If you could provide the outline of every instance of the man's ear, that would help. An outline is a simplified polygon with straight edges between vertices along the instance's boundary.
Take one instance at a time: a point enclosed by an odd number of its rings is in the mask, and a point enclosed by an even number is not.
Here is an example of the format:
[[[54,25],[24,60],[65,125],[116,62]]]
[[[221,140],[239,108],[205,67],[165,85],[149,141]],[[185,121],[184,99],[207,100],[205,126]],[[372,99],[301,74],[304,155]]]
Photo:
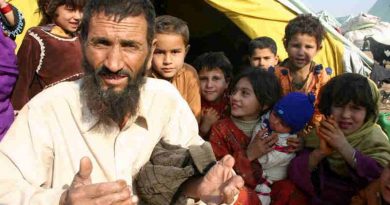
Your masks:
[[[190,47],[190,45],[188,44],[185,49],[185,55],[187,55],[189,51]]]

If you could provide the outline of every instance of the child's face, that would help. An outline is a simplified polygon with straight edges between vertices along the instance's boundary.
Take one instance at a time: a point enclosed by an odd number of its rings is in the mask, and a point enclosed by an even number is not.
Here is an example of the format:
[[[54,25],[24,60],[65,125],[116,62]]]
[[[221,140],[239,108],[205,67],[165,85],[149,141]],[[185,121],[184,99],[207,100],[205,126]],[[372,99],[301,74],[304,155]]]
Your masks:
[[[253,52],[249,59],[251,66],[260,68],[267,69],[272,66],[273,67],[277,65],[278,61],[278,56],[273,53],[272,53],[271,49],[267,48],[262,49],[258,48],[256,48]]]
[[[339,127],[345,135],[347,135],[351,134],[361,128],[364,123],[365,123],[365,119],[367,111],[365,107],[357,105],[352,102],[350,102],[345,105],[341,106],[337,106],[333,105],[331,107],[331,115],[333,116]]]
[[[56,8],[56,16],[54,19],[54,23],[61,28],[66,32],[73,33],[77,31],[80,25],[82,16],[83,16],[82,8],[78,7],[74,8],[67,5],[62,5]]]
[[[239,119],[247,121],[257,119],[261,110],[261,106],[255,95],[253,88],[250,82],[247,78],[241,78],[237,83],[234,88],[231,94],[230,99],[231,111],[231,115]]]
[[[390,164],[384,168],[382,173],[380,177],[380,191],[383,198],[387,203],[390,203]]]
[[[286,124],[283,121],[273,110],[270,114],[269,121],[271,130],[275,131],[279,133],[289,133],[291,132],[291,128]]]
[[[209,102],[216,102],[220,100],[223,96],[225,91],[228,87],[228,83],[225,78],[223,71],[219,68],[215,68],[211,70],[203,69],[200,70],[199,75],[201,90],[201,95],[203,99]]]
[[[182,36],[177,34],[156,34],[156,39],[157,41],[155,50],[153,54],[152,62],[152,66],[154,70],[164,78],[166,79],[170,79],[175,76],[178,71],[182,68],[184,64],[184,60],[187,52],[187,48],[185,44]]]
[[[288,54],[289,61],[296,69],[300,69],[308,67],[309,68],[312,61],[314,57],[317,53],[319,51],[319,47],[318,47],[316,42],[316,38],[307,34],[300,34],[298,33],[293,36],[287,44],[286,46],[286,50]]]

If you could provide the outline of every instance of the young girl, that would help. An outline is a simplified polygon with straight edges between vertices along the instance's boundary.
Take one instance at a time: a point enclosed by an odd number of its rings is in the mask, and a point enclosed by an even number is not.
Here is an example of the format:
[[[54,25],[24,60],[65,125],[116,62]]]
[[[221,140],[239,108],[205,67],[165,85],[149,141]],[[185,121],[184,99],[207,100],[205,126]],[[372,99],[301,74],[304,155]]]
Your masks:
[[[42,90],[59,82],[78,79],[83,75],[81,46],[77,32],[82,18],[82,10],[87,0],[39,0],[39,9],[42,15],[42,19],[40,26],[29,29],[22,43],[17,55],[18,59],[18,64],[20,73],[12,96],[12,102],[15,109],[20,110],[31,98]]]
[[[203,138],[208,139],[208,135],[212,125],[218,120],[224,118],[229,115],[229,102],[228,95],[227,91],[229,83],[232,77],[232,73],[233,67],[228,59],[223,52],[206,52],[197,57],[194,61],[193,65],[197,71],[199,76],[201,92],[201,120],[199,126],[199,133]]]
[[[284,45],[288,55],[288,58],[284,61],[275,69],[275,73],[280,80],[283,92],[283,96],[290,92],[302,92],[307,93],[312,92],[317,97],[319,90],[330,78],[332,71],[330,68],[323,69],[322,65],[317,65],[313,60],[316,54],[320,51],[325,34],[324,28],[318,19],[310,15],[299,15],[299,16],[290,21],[285,29]],[[320,118],[320,114],[317,111],[313,123],[319,122]]]
[[[289,172],[289,177],[296,185],[302,189],[311,200],[311,204],[325,204],[344,205],[350,203],[351,197],[373,180],[379,177],[384,167],[390,160],[390,145],[386,136],[376,122],[378,115],[378,105],[379,93],[374,82],[358,74],[346,73],[333,78],[321,90],[318,108],[326,117],[321,122],[316,134],[320,137],[312,136],[305,138],[305,144],[306,148],[295,157],[291,162]]]
[[[254,127],[258,121],[260,116],[272,107],[281,95],[281,89],[277,79],[273,74],[262,69],[250,69],[237,76],[231,85],[232,89],[230,98],[231,112],[231,116],[216,122],[212,127],[210,134],[210,142],[213,148],[215,155],[219,159],[228,154],[232,155],[235,159],[235,163],[234,168],[237,174],[242,176],[245,182],[246,187],[245,191],[241,192],[237,203],[246,204],[261,204],[254,190],[255,186],[265,181],[262,177],[262,169],[257,159],[272,150],[272,146],[277,142],[277,137],[273,136],[266,138],[260,138],[251,142],[251,138]],[[279,186],[281,191],[284,187]],[[245,195],[248,197],[241,197]]]

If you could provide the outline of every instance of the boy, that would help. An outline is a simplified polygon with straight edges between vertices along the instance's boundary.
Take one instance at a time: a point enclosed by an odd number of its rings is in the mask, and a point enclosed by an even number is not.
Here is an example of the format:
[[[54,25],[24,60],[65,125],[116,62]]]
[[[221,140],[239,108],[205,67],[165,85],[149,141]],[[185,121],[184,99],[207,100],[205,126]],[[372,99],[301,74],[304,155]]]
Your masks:
[[[189,30],[186,22],[178,18],[168,15],[164,15],[156,18],[155,28],[156,48],[153,54],[152,63],[152,69],[150,75],[150,77],[165,79],[169,81],[178,89],[182,96],[187,102],[199,123],[201,112],[201,103],[199,79],[195,69],[189,65],[184,63],[184,60],[189,49]]]
[[[259,68],[267,69],[267,71],[270,67],[274,67],[278,64],[279,58],[277,54],[277,47],[275,42],[272,38],[264,36],[262,37],[256,38],[250,41],[249,46],[248,44],[249,61],[251,66]]]
[[[290,21],[285,29],[285,35],[283,40],[284,46],[288,54],[288,58],[280,64],[280,66],[276,67],[275,72],[276,76],[280,79],[283,93],[285,95],[291,92],[313,93],[318,101],[318,93],[320,89],[330,78],[332,71],[330,68],[323,69],[322,65],[316,65],[316,63],[312,60],[322,47],[322,42],[325,36],[325,31],[322,25],[318,19],[309,14],[300,15]],[[315,123],[321,121],[321,116],[317,110],[312,122]]]
[[[226,92],[230,81],[232,77],[232,73],[233,67],[229,60],[223,52],[207,52],[202,54],[196,58],[193,64],[198,73],[200,81],[201,93],[201,119],[199,127],[199,132],[202,137],[206,138],[212,125],[218,120],[228,116],[228,109],[229,101],[228,96]]]

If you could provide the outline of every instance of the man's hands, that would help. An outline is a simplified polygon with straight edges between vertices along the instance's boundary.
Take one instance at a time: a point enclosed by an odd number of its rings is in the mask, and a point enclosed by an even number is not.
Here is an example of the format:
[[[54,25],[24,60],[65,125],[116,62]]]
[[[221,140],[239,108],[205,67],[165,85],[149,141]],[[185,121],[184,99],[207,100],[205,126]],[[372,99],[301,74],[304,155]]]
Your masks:
[[[251,143],[249,145],[246,152],[247,156],[250,161],[252,161],[255,159],[259,158],[264,155],[271,151],[272,151],[273,147],[278,140],[278,136],[275,134],[271,134],[273,135],[263,138],[267,131],[268,130],[264,129],[258,132]]]
[[[79,172],[75,176],[70,187],[62,195],[60,201],[60,205],[83,205],[96,204],[109,205],[113,204],[118,205],[133,205],[137,204],[138,199],[134,196],[131,195],[131,192],[127,184],[124,180],[120,180],[113,182],[108,182],[102,183],[92,184],[90,175],[92,171],[92,163],[88,157],[83,157],[80,161],[80,167]]]
[[[233,174],[233,167],[235,162],[233,156],[227,155],[216,163],[207,173],[203,178],[200,183],[198,189],[199,196],[202,201],[209,205],[215,205],[225,203],[231,203],[234,201],[234,197],[240,192],[240,189],[245,185],[243,180],[240,176]]]

